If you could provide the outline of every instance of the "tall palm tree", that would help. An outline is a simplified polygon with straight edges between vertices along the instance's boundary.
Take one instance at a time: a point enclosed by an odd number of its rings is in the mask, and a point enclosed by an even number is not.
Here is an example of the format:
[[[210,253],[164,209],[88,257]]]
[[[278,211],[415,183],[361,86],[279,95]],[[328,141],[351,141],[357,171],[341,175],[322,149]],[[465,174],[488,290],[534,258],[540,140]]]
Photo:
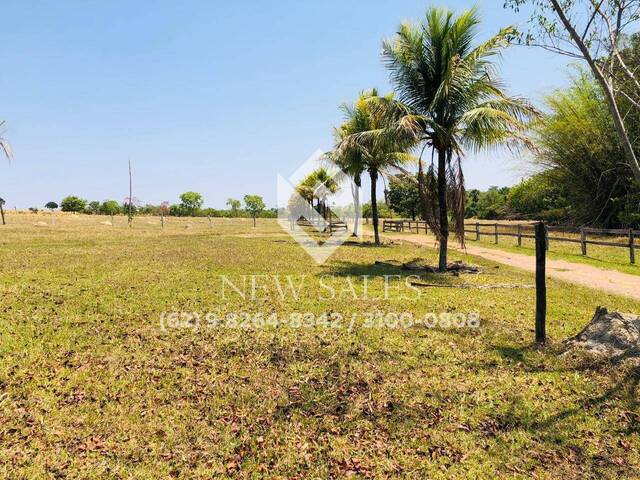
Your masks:
[[[345,109],[347,116],[345,128],[349,133],[337,146],[337,155],[344,155],[350,151],[356,151],[360,156],[364,169],[369,173],[371,189],[372,218],[374,231],[374,240],[376,245],[380,245],[378,212],[377,203],[377,181],[380,176],[408,162],[412,158],[407,152],[415,146],[417,139],[414,121],[408,122],[404,120],[409,117],[410,112],[404,105],[393,98],[393,94],[379,96],[376,89],[362,92],[354,105]]]
[[[464,242],[464,180],[459,160],[466,149],[477,150],[495,147],[501,144],[527,144],[524,135],[528,122],[538,114],[527,100],[505,95],[491,59],[499,55],[508,44],[509,36],[514,33],[513,27],[505,28],[488,40],[475,46],[479,19],[476,9],[466,10],[456,17],[447,9],[429,8],[424,21],[418,25],[403,22],[394,38],[383,42],[383,57],[400,100],[413,110],[415,123],[420,127],[423,147],[431,146],[437,157],[437,176],[432,163],[425,177],[421,156],[419,162],[418,175],[423,216],[437,235],[440,244],[439,269],[446,270],[449,229],[449,216],[448,203],[452,203],[454,229],[459,241]],[[452,165],[454,155],[458,160]]]

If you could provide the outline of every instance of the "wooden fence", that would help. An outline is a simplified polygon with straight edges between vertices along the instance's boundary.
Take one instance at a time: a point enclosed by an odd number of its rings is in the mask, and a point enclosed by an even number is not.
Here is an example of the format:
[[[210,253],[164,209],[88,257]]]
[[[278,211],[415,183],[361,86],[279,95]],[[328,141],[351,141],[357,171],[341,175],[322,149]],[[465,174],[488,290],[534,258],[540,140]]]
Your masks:
[[[588,245],[596,245],[629,249],[629,262],[635,265],[636,238],[640,237],[640,230],[626,229],[601,229],[585,227],[547,226],[545,231],[546,239],[546,246],[548,250],[550,242],[564,242],[580,244],[582,256],[587,256]],[[535,239],[534,224],[507,224],[474,222],[476,223],[465,223],[465,238],[479,241],[483,237],[493,237],[494,243],[498,245],[500,237],[508,237],[517,238],[518,246],[522,246],[522,239]],[[428,234],[428,228],[425,221],[393,220],[383,220],[383,231],[406,232],[418,233],[422,231]],[[594,239],[593,236],[614,236],[616,241],[607,241]],[[573,234],[577,237],[562,236],[563,233]]]

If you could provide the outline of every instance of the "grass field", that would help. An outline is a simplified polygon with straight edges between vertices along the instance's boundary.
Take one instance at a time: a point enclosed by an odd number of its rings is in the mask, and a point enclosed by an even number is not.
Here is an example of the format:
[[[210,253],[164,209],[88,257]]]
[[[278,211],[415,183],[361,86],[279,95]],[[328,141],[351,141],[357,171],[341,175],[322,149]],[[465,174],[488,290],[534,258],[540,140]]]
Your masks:
[[[637,478],[640,474],[640,414],[637,369],[592,364],[581,358],[559,357],[562,340],[578,332],[599,305],[628,312],[640,312],[640,303],[549,279],[548,346],[533,346],[534,290],[427,288],[416,291],[407,287],[404,271],[374,264],[376,260],[435,260],[434,250],[406,245],[345,244],[325,265],[319,266],[271,220],[259,220],[255,229],[249,220],[170,219],[162,232],[157,218],[137,218],[130,230],[124,218],[116,216],[114,227],[100,224],[106,217],[58,215],[56,226],[33,226],[47,216],[10,214],[0,232],[0,340],[0,478],[338,478],[351,475],[357,478]],[[423,274],[422,281],[444,284],[532,284],[532,275],[453,252],[452,257],[482,266],[484,274],[453,277]],[[465,315],[479,312],[480,326],[461,328],[444,324],[431,328],[416,322],[429,312]],[[165,312],[199,312],[199,328],[189,328]],[[406,313],[403,328],[390,316],[370,326],[368,319],[376,312]],[[273,275],[290,276],[298,296],[274,286]],[[253,315],[247,325],[233,321],[233,312]],[[256,281],[255,299],[242,281]],[[296,313],[308,313],[306,317],[298,327]],[[224,283],[223,276],[241,292]]]

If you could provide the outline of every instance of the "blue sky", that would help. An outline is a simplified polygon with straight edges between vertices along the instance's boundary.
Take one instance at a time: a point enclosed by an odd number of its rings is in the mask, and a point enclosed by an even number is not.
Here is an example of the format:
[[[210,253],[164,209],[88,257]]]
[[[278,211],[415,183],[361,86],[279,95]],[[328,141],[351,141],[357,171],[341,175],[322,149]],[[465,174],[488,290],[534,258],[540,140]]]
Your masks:
[[[123,199],[127,194],[127,158],[131,156],[134,173],[134,195],[144,202],[176,201],[179,194],[190,189],[203,193],[206,205],[221,208],[228,197],[240,198],[247,193],[263,195],[270,206],[275,202],[276,174],[288,175],[315,150],[331,148],[331,127],[341,121],[340,103],[353,100],[361,89],[373,87],[389,91],[388,76],[380,60],[381,39],[392,36],[402,19],[420,19],[429,3],[417,0],[241,1],[42,1],[15,0],[3,3],[0,90],[0,117],[6,121],[6,134],[16,154],[13,163],[0,162],[0,193],[10,207],[39,206],[73,193],[92,200]],[[567,82],[565,59],[539,50],[513,46],[502,59],[502,74],[510,92],[540,101],[541,95]],[[500,152],[465,158],[465,172],[468,188],[512,184],[523,174],[524,163]],[[502,0],[477,2],[483,19],[480,39],[509,24],[523,24],[527,18],[502,9]],[[471,2],[449,0],[446,5],[456,10],[471,6]]]

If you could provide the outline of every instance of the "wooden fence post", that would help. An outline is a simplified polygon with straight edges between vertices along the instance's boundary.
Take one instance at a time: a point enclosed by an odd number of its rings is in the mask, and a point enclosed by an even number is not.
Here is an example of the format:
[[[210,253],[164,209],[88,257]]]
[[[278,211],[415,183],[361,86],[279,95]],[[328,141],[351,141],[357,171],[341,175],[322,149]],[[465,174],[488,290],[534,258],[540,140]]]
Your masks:
[[[546,234],[547,230],[543,222],[536,223],[535,230],[536,258],[536,321],[535,328],[536,342],[544,343],[546,339],[546,275],[545,271],[546,267],[546,249],[547,243]]]
[[[495,244],[498,244],[498,223],[495,223],[494,227],[495,233]]]
[[[630,258],[630,262],[631,264],[635,264],[635,250],[634,233],[633,229],[629,229],[629,240]]]
[[[583,256],[587,256],[587,246],[586,241],[587,235],[584,227],[580,227],[581,243],[581,252]]]
[[[518,244],[519,247],[522,246],[522,225],[520,224],[517,225]]]
[[[480,229],[479,222],[476,222],[476,241],[479,241],[480,239]]]

